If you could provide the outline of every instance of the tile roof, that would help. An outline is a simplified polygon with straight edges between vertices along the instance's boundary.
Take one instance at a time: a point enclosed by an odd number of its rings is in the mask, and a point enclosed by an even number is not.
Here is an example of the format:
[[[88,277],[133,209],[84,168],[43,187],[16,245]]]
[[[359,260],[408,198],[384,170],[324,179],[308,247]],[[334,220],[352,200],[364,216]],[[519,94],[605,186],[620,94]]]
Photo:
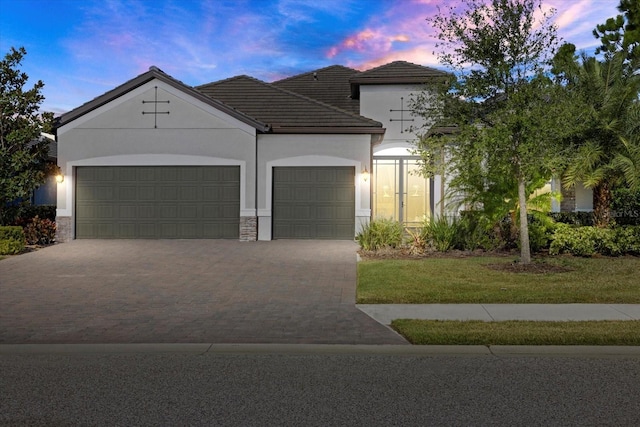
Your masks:
[[[446,79],[450,74],[436,69],[419,65],[404,61],[396,61],[359,73],[350,78],[350,83],[359,85],[378,84],[389,84],[412,83],[422,84],[435,79]]]
[[[301,74],[277,81],[271,83],[272,85],[298,93],[311,98],[356,114],[359,114],[359,101],[350,97],[351,91],[349,78],[361,72],[357,70],[339,65],[334,65],[313,71]]]
[[[381,123],[321,102],[308,97],[259,80],[248,76],[243,75],[195,87],[198,91],[209,97],[232,107],[263,123],[268,124],[271,131],[277,133],[384,133]]]

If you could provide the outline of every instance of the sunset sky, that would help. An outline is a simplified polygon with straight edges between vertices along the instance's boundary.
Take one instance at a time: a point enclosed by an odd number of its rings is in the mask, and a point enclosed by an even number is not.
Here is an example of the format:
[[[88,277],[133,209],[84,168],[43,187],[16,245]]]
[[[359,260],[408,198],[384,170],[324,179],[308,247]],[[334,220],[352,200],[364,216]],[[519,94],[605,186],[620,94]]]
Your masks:
[[[146,71],[151,64],[189,85],[197,85],[246,73],[267,82],[336,63],[362,70],[396,60],[404,60],[427,66],[439,66],[434,53],[434,32],[424,19],[437,13],[437,7],[456,3],[452,0],[240,0],[235,1],[197,0],[0,0],[0,50],[3,57],[11,47],[24,46],[28,52],[22,68],[33,82],[39,79],[45,82],[43,110],[61,113],[72,109]],[[556,8],[555,22],[562,39],[590,52],[598,45],[591,32],[596,25],[617,14],[618,0],[543,0],[543,8]]]

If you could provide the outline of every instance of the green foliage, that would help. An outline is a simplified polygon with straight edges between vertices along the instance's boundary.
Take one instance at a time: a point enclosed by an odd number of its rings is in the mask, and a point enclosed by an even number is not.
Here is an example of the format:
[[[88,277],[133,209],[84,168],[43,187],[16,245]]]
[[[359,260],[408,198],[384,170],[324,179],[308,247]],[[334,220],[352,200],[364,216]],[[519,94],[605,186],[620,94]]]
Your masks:
[[[614,190],[611,207],[612,211],[612,215],[617,225],[640,225],[640,190],[636,191],[633,191],[628,188],[623,187]]]
[[[578,226],[594,226],[593,216],[593,212],[554,212],[548,214],[552,219],[558,223],[560,223]]]
[[[594,191],[594,209],[595,225],[603,227],[609,225],[611,218],[610,206],[612,188],[625,185],[633,189],[640,189],[640,105],[638,101],[640,90],[640,74],[628,66],[624,52],[617,52],[607,56],[601,61],[583,54],[580,58],[575,54],[575,46],[569,44],[563,46],[553,60],[554,66],[552,70],[558,81],[565,85],[567,98],[577,109],[577,115],[581,117],[581,124],[573,127],[565,141],[568,162],[563,171],[562,181],[565,186],[570,186],[580,182]]]
[[[0,226],[0,255],[13,255],[22,252],[25,247],[25,238],[22,227],[16,226]]]
[[[529,225],[530,243],[532,252],[539,252],[549,248],[556,225],[552,218],[547,215],[547,214],[539,212],[535,212],[529,215]]]
[[[374,251],[386,248],[395,248],[401,245],[403,238],[403,224],[399,222],[386,219],[377,219],[369,222],[356,236],[356,240],[362,249],[368,251]]]
[[[546,75],[557,37],[549,15],[543,12],[539,0],[464,0],[460,12],[454,7],[430,20],[441,42],[440,62],[457,73],[448,86],[435,95],[430,93],[415,98],[411,108],[426,118],[426,130],[417,140],[417,151],[423,159],[422,168],[423,173],[443,173],[451,177],[450,186],[459,192],[465,205],[484,210],[498,222],[510,209],[505,208],[508,204],[521,206],[524,220],[520,220],[521,262],[530,263],[528,224],[526,220],[528,198],[536,182],[550,180],[554,170],[561,169],[565,156],[559,143],[579,118],[565,101],[564,88],[551,81]],[[430,129],[456,125],[456,133],[448,139]],[[433,161],[446,158],[446,162]]]
[[[450,219],[444,216],[441,216],[437,218],[425,221],[421,234],[424,235],[428,245],[439,252],[446,252],[454,248],[459,231],[458,230],[458,220],[454,217]]]
[[[618,9],[622,14],[618,15],[614,18],[608,18],[605,23],[597,26],[593,33],[596,38],[599,38],[602,44],[596,51],[596,54],[603,52],[606,55],[612,55],[618,52],[623,52],[629,60],[640,59],[640,3],[636,0],[621,0]]]
[[[22,227],[16,226],[0,226],[0,240],[12,240],[23,241],[25,240],[24,233]]]
[[[43,219],[47,219],[55,222],[56,214],[56,205],[14,205],[5,207],[0,213],[2,216],[0,219],[0,224],[11,224],[22,225],[28,222],[32,219],[37,216]]]
[[[14,255],[19,253],[23,251],[25,247],[24,241],[12,240],[13,239],[4,240],[0,239],[0,255]]]
[[[56,227],[56,223],[48,219],[41,219],[36,215],[24,228],[24,233],[27,243],[31,245],[45,245],[53,243],[55,241]]]
[[[590,227],[574,227],[564,224],[558,224],[552,238],[552,242],[550,246],[550,254],[555,255],[563,253],[569,253],[578,256],[588,257],[597,254],[612,256],[618,256],[626,254],[631,254],[636,255],[640,253],[640,226],[617,227],[612,229],[608,228]]]
[[[504,242],[500,225],[494,221],[490,220],[488,216],[483,212],[479,211],[463,211],[458,222],[458,234],[456,240],[456,248],[464,250],[476,250],[480,249],[487,250],[494,250],[504,246]]]
[[[48,132],[53,121],[53,113],[40,114],[39,108],[44,98],[41,92],[44,85],[40,80],[30,89],[24,89],[29,77],[18,69],[26,53],[25,48],[11,49],[0,62],[0,218],[3,209],[8,203],[18,199],[28,199],[34,189],[44,182],[47,168],[48,148],[49,140],[41,137],[41,132]]]
[[[631,255],[640,256],[640,226],[622,226],[615,228],[615,239],[618,244],[623,252]]]

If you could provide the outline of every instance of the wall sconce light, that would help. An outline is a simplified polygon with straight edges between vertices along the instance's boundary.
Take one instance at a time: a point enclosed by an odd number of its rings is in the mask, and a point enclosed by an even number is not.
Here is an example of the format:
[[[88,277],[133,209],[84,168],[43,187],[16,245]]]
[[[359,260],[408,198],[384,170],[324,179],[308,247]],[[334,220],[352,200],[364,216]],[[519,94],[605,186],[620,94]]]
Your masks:
[[[365,165],[365,167],[361,173],[362,178],[365,182],[368,181],[370,175],[366,167]]]
[[[62,174],[57,174],[55,177],[57,183],[61,184],[64,180],[64,175]]]

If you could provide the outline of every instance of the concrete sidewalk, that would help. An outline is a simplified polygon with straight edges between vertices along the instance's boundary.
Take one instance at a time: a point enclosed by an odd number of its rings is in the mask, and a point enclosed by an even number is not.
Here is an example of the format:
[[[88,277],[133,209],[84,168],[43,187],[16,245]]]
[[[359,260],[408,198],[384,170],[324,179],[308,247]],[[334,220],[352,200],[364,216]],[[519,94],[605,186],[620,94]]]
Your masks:
[[[357,308],[384,325],[388,325],[395,319],[461,320],[501,321],[512,320],[557,321],[617,320],[640,320],[640,304],[358,304]]]

